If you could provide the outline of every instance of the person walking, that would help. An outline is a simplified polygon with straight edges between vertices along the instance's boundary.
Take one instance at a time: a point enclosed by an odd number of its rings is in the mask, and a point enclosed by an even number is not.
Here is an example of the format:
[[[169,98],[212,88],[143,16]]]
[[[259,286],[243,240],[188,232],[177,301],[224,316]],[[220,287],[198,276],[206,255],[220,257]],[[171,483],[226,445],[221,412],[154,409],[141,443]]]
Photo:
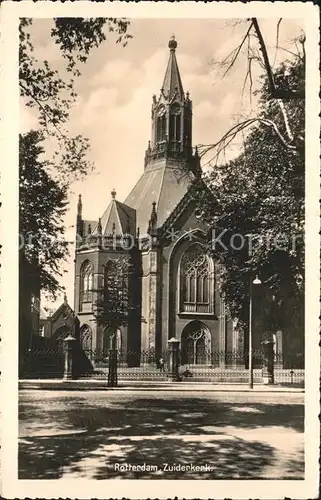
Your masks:
[[[162,356],[159,360],[159,367],[161,372],[165,372],[164,360]]]

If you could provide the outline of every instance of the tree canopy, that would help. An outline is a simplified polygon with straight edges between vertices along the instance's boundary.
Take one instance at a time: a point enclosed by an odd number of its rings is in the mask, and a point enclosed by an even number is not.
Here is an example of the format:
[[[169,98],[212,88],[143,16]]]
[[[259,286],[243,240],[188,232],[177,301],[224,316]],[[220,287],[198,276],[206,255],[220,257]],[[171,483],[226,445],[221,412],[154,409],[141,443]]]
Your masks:
[[[130,254],[108,261],[105,269],[104,282],[103,287],[93,290],[96,297],[94,304],[93,311],[96,321],[98,325],[115,333],[120,327],[128,325],[129,319],[132,314],[139,311],[139,305],[137,299],[134,298],[134,287],[135,271]]]
[[[21,18],[20,23],[19,72],[20,93],[24,104],[37,116],[38,128],[20,136],[20,236],[25,258],[39,271],[41,289],[54,295],[60,289],[59,282],[62,260],[68,255],[68,243],[62,241],[65,230],[63,220],[67,207],[68,190],[71,182],[85,175],[94,167],[88,159],[89,140],[81,135],[71,136],[68,129],[68,121],[72,107],[77,98],[76,81],[81,75],[81,65],[86,63],[94,48],[106,40],[107,32],[115,37],[115,42],[125,45],[131,36],[128,32],[129,23],[126,19],[106,18],[53,18],[50,37],[59,47],[61,55],[65,62],[65,69],[58,71],[49,60],[38,60],[35,54],[32,29],[33,19]],[[51,155],[47,150],[47,139],[51,140]]]
[[[62,185],[53,179],[48,172],[50,168],[50,163],[42,158],[44,151],[43,143],[44,139],[41,131],[31,131],[20,136],[19,153],[20,209],[20,248],[29,263],[33,265],[35,274],[38,269],[40,280],[40,287],[52,293],[59,289],[58,279],[61,275],[59,262],[68,254],[67,243],[63,241],[64,228],[63,219],[67,209],[67,185]]]
[[[92,165],[88,160],[87,155],[89,147],[88,139],[79,134],[71,138],[68,129],[68,121],[71,109],[77,98],[76,87],[76,80],[81,74],[81,65],[85,64],[93,49],[106,40],[106,31],[116,36],[115,42],[126,45],[131,36],[128,32],[129,21],[124,19],[108,18],[53,18],[53,22],[50,35],[55,44],[59,46],[61,55],[66,64],[63,72],[56,69],[52,63],[47,60],[38,60],[34,55],[34,47],[31,29],[33,21],[29,18],[21,18],[20,23],[19,69],[19,80],[20,92],[26,106],[33,109],[37,115],[39,126],[45,137],[49,137],[56,141],[54,164],[57,176],[72,180],[85,174],[92,169]]]
[[[222,288],[233,316],[246,323],[248,312],[249,280],[259,275],[265,290],[274,299],[273,314],[270,305],[266,314],[273,329],[278,327],[276,318],[281,318],[282,314],[277,314],[275,308],[278,304],[283,312],[282,303],[291,304],[294,317],[303,302],[304,250],[304,218],[305,174],[304,153],[305,103],[304,98],[305,64],[304,55],[298,55],[283,62],[273,73],[273,81],[277,89],[281,90],[282,100],[271,91],[270,75],[266,71],[262,77],[258,112],[255,118],[242,122],[228,132],[225,137],[231,137],[250,125],[245,137],[243,151],[232,161],[213,167],[203,179],[209,190],[205,193],[200,189],[197,195],[199,213],[213,230],[211,243],[214,256],[221,265]],[[226,146],[224,139],[219,147]],[[291,98],[289,88],[295,97]]]

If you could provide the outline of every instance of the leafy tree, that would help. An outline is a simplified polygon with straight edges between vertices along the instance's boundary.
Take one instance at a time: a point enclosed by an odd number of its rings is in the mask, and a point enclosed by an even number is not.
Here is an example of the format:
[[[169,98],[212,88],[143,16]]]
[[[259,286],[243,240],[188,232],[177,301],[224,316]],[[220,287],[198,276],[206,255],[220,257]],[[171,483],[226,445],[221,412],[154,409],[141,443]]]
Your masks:
[[[222,288],[227,300],[232,316],[240,320],[239,324],[245,327],[248,323],[249,282],[258,273],[264,285],[261,289],[259,302],[260,314],[265,327],[273,331],[290,323],[302,327],[303,316],[304,236],[304,157],[305,103],[304,98],[305,64],[304,50],[287,59],[272,73],[267,52],[258,22],[254,19],[250,24],[250,29],[254,28],[263,54],[261,62],[264,70],[257,114],[254,118],[243,120],[229,130],[216,144],[200,147],[201,155],[213,151],[212,159],[217,157],[237,135],[245,131],[243,151],[232,161],[213,167],[203,179],[209,190],[205,193],[200,190],[197,195],[199,213],[213,229],[212,251],[215,257],[220,263]],[[231,64],[235,62],[235,52]]]
[[[64,235],[63,218],[66,211],[67,187],[72,181],[88,173],[93,167],[87,157],[89,146],[88,139],[80,135],[71,137],[68,131],[68,122],[71,109],[77,98],[75,87],[76,79],[81,75],[80,66],[86,62],[92,50],[106,39],[106,31],[116,34],[116,42],[125,45],[131,36],[127,32],[129,24],[128,20],[109,18],[54,18],[51,31],[51,38],[60,47],[60,52],[66,63],[64,71],[59,72],[47,60],[41,61],[34,56],[34,48],[32,36],[32,19],[21,18],[20,25],[19,66],[19,82],[21,96],[25,105],[33,110],[38,118],[38,130],[20,136],[20,230],[24,245],[24,259],[21,259],[21,265],[32,265],[33,269],[32,275],[34,280],[39,281],[37,270],[40,274],[40,287],[54,295],[60,289],[58,279],[61,275],[60,262],[67,254],[67,245],[57,241],[53,244],[53,240]],[[40,160],[41,155],[45,152],[48,138],[51,142],[51,149],[55,151],[48,161]],[[50,238],[52,242],[49,246],[42,243]]]
[[[67,243],[62,240],[64,233],[63,219],[67,208],[67,184],[63,185],[52,178],[48,172],[50,168],[50,162],[41,158],[44,152],[43,142],[44,138],[40,131],[31,131],[20,136],[19,152],[20,206],[20,248],[25,258],[33,267],[33,274],[38,277],[40,287],[54,294],[59,288],[58,278],[61,274],[59,262],[68,254]]]
[[[109,343],[104,342],[109,352],[108,386],[117,386],[117,356],[116,347],[117,331],[121,328],[138,319],[140,312],[140,301],[139,282],[137,274],[137,269],[134,263],[133,256],[128,254],[109,261],[106,268],[103,287],[93,290],[96,297],[93,306],[93,314],[98,325],[103,329],[105,340]],[[128,353],[126,361],[131,364],[139,353]]]
[[[93,290],[96,296],[96,300],[93,307],[95,320],[99,326],[115,335],[118,329],[128,325],[131,314],[139,311],[139,307],[137,293],[135,297],[135,283],[137,286],[137,279],[135,267],[132,259],[130,255],[125,255],[109,261],[106,268],[103,287]]]
[[[106,40],[105,30],[116,35],[116,43],[126,44],[131,36],[128,32],[129,21],[123,19],[107,18],[54,18],[51,33],[51,39],[59,46],[61,54],[66,63],[64,72],[59,72],[46,60],[40,61],[35,58],[31,30],[33,21],[29,18],[22,18],[20,22],[19,69],[19,82],[21,95],[26,106],[31,108],[37,113],[39,125],[44,135],[56,141],[54,164],[56,168],[56,174],[60,176],[66,176],[72,179],[86,174],[92,167],[86,156],[89,148],[88,139],[80,135],[70,137],[67,126],[71,109],[77,98],[75,87],[75,79],[81,75],[80,65],[86,63],[92,50]]]

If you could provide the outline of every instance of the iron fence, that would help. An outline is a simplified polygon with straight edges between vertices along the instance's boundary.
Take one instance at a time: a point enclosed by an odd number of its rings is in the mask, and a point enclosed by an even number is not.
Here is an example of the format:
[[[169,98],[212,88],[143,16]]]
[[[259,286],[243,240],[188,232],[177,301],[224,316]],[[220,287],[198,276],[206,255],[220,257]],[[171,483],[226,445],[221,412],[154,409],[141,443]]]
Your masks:
[[[179,355],[179,374],[182,380],[188,380],[198,382],[229,383],[246,383],[249,378],[248,364],[249,356],[248,351],[208,351],[204,350],[196,354],[192,351],[180,350]],[[167,380],[169,367],[169,350],[159,351],[152,349],[147,350],[116,350],[117,370],[118,380]],[[64,362],[64,351],[62,346],[43,348],[27,349],[21,352],[23,370],[21,376],[27,378],[63,378]],[[108,374],[111,350],[83,350],[79,347],[74,353],[74,361],[77,365],[77,375],[83,377],[106,378]],[[304,385],[304,366],[298,366],[297,358],[276,354],[273,360],[274,382],[280,384]],[[263,383],[263,372],[267,365],[266,352],[259,350],[253,350],[253,375],[254,383]]]

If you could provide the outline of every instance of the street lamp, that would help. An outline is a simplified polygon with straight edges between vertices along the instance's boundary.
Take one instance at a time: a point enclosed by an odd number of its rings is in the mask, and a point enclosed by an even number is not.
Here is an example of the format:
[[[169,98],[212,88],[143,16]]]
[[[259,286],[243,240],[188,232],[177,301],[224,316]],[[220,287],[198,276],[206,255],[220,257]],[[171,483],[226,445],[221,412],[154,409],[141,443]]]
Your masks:
[[[252,327],[252,304],[253,284],[257,285],[261,284],[261,280],[260,280],[257,275],[253,282],[251,277],[250,284],[250,288],[249,309],[249,386],[252,390],[253,388],[253,361],[252,356],[253,348]]]

